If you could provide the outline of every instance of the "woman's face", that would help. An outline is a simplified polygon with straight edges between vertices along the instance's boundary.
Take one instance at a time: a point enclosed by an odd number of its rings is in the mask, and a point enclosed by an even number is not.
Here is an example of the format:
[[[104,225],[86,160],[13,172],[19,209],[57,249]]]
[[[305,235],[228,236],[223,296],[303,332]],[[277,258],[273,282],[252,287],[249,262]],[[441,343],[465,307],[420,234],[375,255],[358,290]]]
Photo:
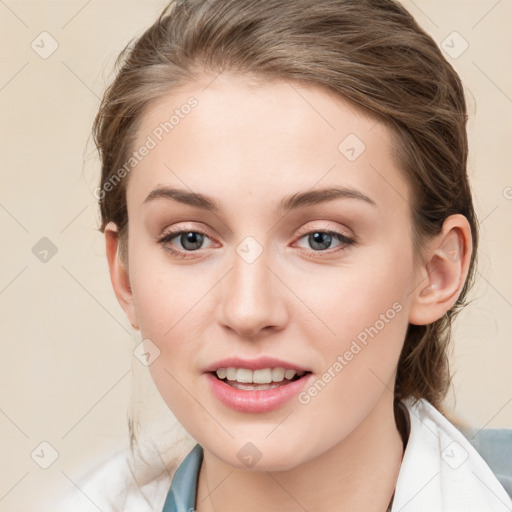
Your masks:
[[[224,74],[213,81],[180,89],[153,106],[143,118],[135,145],[137,164],[130,174],[127,190],[129,225],[129,277],[133,302],[125,308],[134,326],[139,327],[148,351],[159,354],[149,367],[158,390],[179,421],[201,445],[227,464],[241,468],[250,467],[245,456],[258,459],[257,469],[287,469],[320,455],[351,435],[364,421],[378,421],[382,403],[392,404],[395,371],[408,324],[415,284],[409,192],[392,156],[392,142],[388,129],[323,89],[282,82],[254,86],[240,78]],[[308,371],[299,381],[264,390],[246,391],[221,381],[210,372],[220,367],[255,368],[264,371],[231,373],[231,379],[280,380],[278,367]]]

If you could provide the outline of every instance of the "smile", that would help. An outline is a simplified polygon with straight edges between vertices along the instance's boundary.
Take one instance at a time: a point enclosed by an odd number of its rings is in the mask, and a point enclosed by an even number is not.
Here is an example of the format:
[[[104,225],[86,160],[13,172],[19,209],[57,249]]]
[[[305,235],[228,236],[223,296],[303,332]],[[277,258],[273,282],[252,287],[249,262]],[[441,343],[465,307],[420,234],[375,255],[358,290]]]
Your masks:
[[[291,369],[286,369],[281,367],[271,368],[266,368],[255,370],[244,368],[227,367],[229,368],[218,368],[215,373],[218,378],[239,389],[268,389],[282,385],[283,381],[292,381],[301,377],[307,372],[303,371],[298,371]],[[246,387],[241,387],[236,384],[251,384],[262,385],[259,387],[252,386]]]
[[[261,413],[270,411],[280,407],[299,393],[313,375],[310,371],[298,371],[281,367],[253,370],[242,368],[229,367],[221,368],[206,374],[210,388],[214,396],[224,405],[239,412],[252,413]]]

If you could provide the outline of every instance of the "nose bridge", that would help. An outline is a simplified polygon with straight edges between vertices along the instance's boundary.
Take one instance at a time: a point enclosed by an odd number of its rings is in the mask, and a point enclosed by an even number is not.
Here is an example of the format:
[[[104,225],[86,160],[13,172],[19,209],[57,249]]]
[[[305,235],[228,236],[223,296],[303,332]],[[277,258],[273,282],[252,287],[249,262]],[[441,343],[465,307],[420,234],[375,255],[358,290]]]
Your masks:
[[[275,277],[270,269],[271,262],[266,249],[252,237],[246,237],[235,249],[232,261],[232,269],[223,284],[220,308],[221,322],[245,337],[255,336],[260,330],[270,327],[281,327],[285,319],[285,311],[284,300]]]

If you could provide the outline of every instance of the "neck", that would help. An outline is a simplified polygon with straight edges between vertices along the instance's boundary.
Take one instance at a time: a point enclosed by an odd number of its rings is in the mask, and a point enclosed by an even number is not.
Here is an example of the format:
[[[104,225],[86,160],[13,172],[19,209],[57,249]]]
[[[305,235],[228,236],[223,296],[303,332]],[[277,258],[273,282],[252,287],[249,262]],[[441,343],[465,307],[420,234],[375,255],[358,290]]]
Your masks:
[[[196,507],[198,512],[258,512],[289,511],[328,512],[340,511],[349,512],[385,512],[393,494],[403,455],[402,439],[396,425],[393,407],[393,396],[386,392],[364,421],[347,437],[319,456],[289,470],[272,472],[266,471],[241,471],[224,463],[205,449],[199,474]]]

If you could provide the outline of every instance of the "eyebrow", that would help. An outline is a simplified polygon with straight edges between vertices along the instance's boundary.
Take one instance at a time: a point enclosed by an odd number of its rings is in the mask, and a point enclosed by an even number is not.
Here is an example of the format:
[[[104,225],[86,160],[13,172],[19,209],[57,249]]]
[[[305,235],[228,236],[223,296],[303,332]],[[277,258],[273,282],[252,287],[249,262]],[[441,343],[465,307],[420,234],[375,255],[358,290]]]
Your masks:
[[[359,191],[354,189],[343,187],[331,187],[328,188],[298,192],[281,200],[274,212],[276,214],[326,202],[337,199],[356,199],[376,207],[375,201]],[[221,208],[218,202],[212,198],[203,194],[188,191],[169,187],[157,186],[146,198],[142,204],[147,204],[158,199],[164,198],[209,211],[215,213],[219,213]]]

